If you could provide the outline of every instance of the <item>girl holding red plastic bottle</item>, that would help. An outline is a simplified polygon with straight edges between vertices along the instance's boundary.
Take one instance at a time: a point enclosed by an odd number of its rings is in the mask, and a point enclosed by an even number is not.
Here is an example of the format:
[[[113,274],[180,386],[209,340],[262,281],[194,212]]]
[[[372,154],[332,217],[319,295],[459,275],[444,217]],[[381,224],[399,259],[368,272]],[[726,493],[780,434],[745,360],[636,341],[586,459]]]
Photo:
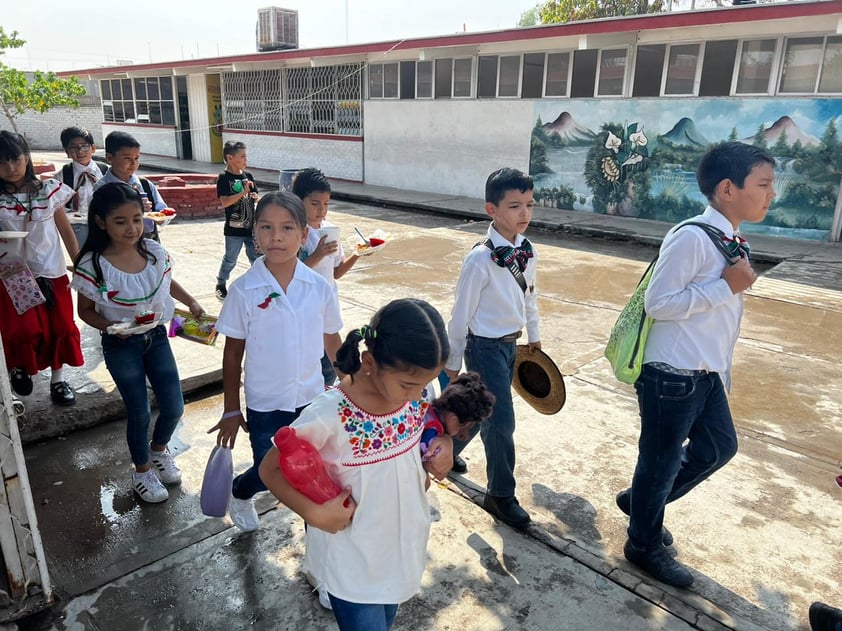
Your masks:
[[[269,490],[307,522],[305,565],[328,593],[331,607],[341,631],[387,631],[393,624],[399,605],[418,592],[425,564],[431,516],[424,489],[428,471],[442,478],[452,462],[452,442],[449,436],[439,437],[440,452],[430,463],[423,463],[419,443],[427,410],[426,387],[440,372],[449,353],[447,334],[440,314],[424,300],[402,299],[391,302],[379,310],[368,325],[350,333],[337,353],[336,366],[346,375],[337,387],[320,394],[292,425],[298,435],[317,449],[335,481],[345,490],[336,497],[320,505],[294,489],[279,467],[277,445],[270,449],[260,466],[260,475]],[[360,352],[359,343],[364,341],[366,350]]]

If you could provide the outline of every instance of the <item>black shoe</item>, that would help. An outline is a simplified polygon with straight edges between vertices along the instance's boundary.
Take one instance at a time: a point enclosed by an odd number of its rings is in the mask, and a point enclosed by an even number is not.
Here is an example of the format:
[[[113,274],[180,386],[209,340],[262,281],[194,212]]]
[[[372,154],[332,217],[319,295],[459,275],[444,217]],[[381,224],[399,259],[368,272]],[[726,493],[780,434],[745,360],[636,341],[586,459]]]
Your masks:
[[[497,497],[486,494],[483,503],[483,508],[503,522],[517,529],[524,529],[531,521],[529,514],[520,506],[518,500],[514,497]]]
[[[842,631],[842,610],[834,608],[820,602],[815,602],[810,606],[809,613],[809,621],[811,631]]]
[[[76,401],[76,397],[72,389],[66,381],[60,381],[50,385],[50,396],[53,403],[62,406],[69,406],[74,405]]]
[[[618,507],[625,515],[630,516],[630,491],[627,489],[617,494],[615,500]],[[672,546],[674,541],[673,535],[666,527],[662,527],[662,532],[661,530],[663,545],[666,546]]]
[[[453,461],[453,465],[451,471],[458,474],[463,474],[467,473],[468,468],[466,462],[459,455],[455,455]]]
[[[624,547],[624,554],[627,560],[665,584],[680,588],[689,587],[695,581],[689,570],[675,560],[662,545],[650,550],[646,550],[635,547],[628,539]]]
[[[224,284],[217,284],[215,291],[216,296],[220,301],[224,301],[227,296],[227,290]]]
[[[10,371],[9,375],[11,386],[15,393],[21,396],[27,396],[31,394],[33,390],[33,383],[31,378],[23,369],[15,368]]]

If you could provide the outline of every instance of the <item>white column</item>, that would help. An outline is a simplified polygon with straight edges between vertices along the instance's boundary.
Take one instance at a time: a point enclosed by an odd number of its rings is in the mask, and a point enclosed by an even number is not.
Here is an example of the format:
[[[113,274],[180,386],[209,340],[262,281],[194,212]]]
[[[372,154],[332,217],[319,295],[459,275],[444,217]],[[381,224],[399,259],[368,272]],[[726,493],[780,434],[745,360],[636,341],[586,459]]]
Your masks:
[[[189,75],[187,79],[188,103],[190,120],[193,161],[212,162],[209,122],[207,87],[205,74]]]

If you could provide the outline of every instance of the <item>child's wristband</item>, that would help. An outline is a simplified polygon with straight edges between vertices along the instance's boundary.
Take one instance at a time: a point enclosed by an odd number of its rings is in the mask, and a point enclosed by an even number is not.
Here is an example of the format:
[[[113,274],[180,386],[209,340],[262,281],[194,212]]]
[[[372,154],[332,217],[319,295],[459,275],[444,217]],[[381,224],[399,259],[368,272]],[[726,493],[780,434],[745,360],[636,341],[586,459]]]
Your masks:
[[[235,410],[237,411],[232,411],[226,412],[221,416],[221,420],[224,420],[229,418],[233,418],[238,416],[242,416],[242,414],[240,410]]]

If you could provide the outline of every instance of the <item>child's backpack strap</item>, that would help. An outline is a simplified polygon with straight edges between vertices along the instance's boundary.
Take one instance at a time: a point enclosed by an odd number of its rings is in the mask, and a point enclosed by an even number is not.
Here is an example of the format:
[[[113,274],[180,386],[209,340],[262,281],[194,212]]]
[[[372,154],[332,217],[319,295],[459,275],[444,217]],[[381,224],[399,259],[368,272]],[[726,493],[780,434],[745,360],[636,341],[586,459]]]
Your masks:
[[[64,165],[61,170],[62,176],[62,182],[69,187],[74,188],[72,162]]]
[[[528,288],[525,278],[516,261],[513,260],[510,265],[506,266],[518,284],[520,288],[525,294]],[[490,238],[485,238],[474,245],[472,249],[483,245],[493,252],[495,249]]]
[[[724,256],[729,265],[734,264],[733,258],[734,256],[728,248],[725,242],[727,236],[724,232],[710,224],[699,222],[690,221],[680,224],[679,228],[686,226],[694,226],[700,228],[705,232],[719,252]]]
[[[145,220],[145,227],[149,227],[148,223],[151,224],[151,229],[144,233],[144,238],[148,238],[160,242],[160,238],[157,226],[158,225],[150,220]],[[153,210],[155,205],[151,182],[145,178],[140,177],[138,178],[143,189],[146,194],[148,199],[153,205]]]

